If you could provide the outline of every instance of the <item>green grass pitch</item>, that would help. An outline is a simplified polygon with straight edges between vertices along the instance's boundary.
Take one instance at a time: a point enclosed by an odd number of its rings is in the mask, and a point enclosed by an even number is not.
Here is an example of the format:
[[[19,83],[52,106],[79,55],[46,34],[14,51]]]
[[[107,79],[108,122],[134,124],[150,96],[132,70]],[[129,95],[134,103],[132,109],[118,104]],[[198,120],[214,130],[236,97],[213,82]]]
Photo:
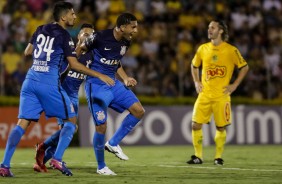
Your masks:
[[[34,161],[35,149],[17,149],[12,160],[12,171],[16,177],[12,178],[4,178],[0,177],[0,184],[38,184],[62,184],[66,183],[93,184],[148,184],[152,183],[169,184],[238,184],[282,184],[282,145],[238,146],[226,145],[225,151],[223,157],[225,164],[224,166],[217,166],[213,165],[213,159],[215,148],[214,146],[204,147],[204,163],[201,165],[189,165],[185,163],[193,152],[193,148],[190,144],[186,146],[122,146],[123,150],[130,158],[128,161],[121,161],[112,154],[105,152],[106,162],[108,167],[118,174],[115,176],[103,176],[96,174],[96,162],[92,148],[82,148],[74,147],[68,148],[65,153],[64,160],[72,171],[74,175],[71,177],[64,176],[59,171],[50,169],[48,173],[35,173],[32,168]],[[0,157],[3,159],[4,149],[0,149]]]

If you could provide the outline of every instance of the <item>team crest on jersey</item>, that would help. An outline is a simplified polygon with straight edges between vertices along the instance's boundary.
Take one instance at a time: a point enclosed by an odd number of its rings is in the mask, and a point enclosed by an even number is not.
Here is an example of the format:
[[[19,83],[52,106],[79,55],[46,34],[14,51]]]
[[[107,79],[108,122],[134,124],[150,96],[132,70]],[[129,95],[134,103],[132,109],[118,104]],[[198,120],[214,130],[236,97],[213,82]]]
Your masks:
[[[123,56],[126,52],[126,46],[121,46],[120,56],[121,54]]]
[[[98,111],[97,113],[96,111],[97,119],[101,121],[105,119],[105,115],[104,111]]]
[[[212,56],[212,60],[213,62],[217,62],[218,61],[218,57],[219,56],[216,55]]]

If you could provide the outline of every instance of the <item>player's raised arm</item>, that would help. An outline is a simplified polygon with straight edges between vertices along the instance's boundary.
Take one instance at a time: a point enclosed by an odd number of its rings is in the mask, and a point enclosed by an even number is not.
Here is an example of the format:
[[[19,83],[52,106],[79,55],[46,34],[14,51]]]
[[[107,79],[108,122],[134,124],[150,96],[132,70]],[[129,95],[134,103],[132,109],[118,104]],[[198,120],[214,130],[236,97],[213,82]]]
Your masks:
[[[86,52],[93,49],[94,47],[96,35],[95,31],[92,35],[86,36],[80,39],[75,50],[78,57],[84,52]]]

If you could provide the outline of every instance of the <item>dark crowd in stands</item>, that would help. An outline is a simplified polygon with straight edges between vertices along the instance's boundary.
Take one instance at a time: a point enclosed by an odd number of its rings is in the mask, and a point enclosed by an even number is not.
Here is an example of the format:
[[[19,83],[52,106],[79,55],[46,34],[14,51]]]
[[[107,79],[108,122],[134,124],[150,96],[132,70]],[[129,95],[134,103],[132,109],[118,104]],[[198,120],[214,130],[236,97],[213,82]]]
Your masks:
[[[232,96],[242,96],[260,100],[282,98],[282,7],[281,0],[174,0],[67,0],[72,3],[77,14],[76,26],[68,30],[75,41],[77,33],[83,23],[92,23],[97,31],[114,27],[116,18],[121,12],[131,12],[138,18],[139,31],[128,52],[122,60],[123,66],[128,74],[137,79],[138,84],[133,90],[137,95],[178,97],[179,96],[196,96],[196,93],[190,71],[191,61],[199,45],[208,41],[207,34],[207,28],[210,21],[216,18],[224,20],[229,27],[229,43],[235,45],[249,64],[250,70],[246,78]],[[32,58],[23,56],[24,50],[32,34],[40,25],[52,22],[52,7],[56,0],[0,0],[0,51],[1,55],[0,76],[1,95],[12,96],[18,95],[27,71],[32,63]]]

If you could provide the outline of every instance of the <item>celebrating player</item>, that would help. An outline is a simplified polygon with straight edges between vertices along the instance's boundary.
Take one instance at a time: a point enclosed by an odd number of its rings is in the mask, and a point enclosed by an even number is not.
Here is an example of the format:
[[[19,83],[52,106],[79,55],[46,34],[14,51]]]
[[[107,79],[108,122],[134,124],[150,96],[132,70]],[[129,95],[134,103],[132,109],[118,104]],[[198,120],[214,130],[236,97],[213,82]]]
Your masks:
[[[248,70],[248,65],[241,55],[237,48],[227,43],[228,37],[228,30],[226,24],[222,21],[216,20],[210,22],[208,29],[208,38],[212,41],[207,43],[200,45],[192,61],[191,69],[197,93],[199,94],[194,106],[192,121],[192,136],[195,155],[191,155],[191,160],[187,161],[188,164],[203,164],[202,144],[203,140],[202,125],[210,122],[211,116],[213,113],[216,126],[216,132],[214,140],[216,145],[216,150],[214,162],[215,165],[223,165],[224,163],[222,156],[224,146],[226,139],[226,126],[231,125],[231,111],[230,96],[232,92],[234,92],[245,76]],[[230,82],[235,66],[239,68],[239,73],[235,81],[231,85]],[[199,67],[202,66],[201,80],[199,74],[200,74]]]
[[[59,137],[61,130],[59,130],[56,132],[51,136],[43,142],[37,145],[36,150],[36,162],[33,167],[35,171],[40,172],[47,172],[47,167],[46,169],[45,163],[52,157],[55,152],[58,143]],[[75,113],[76,111],[76,115],[78,118],[79,99],[78,94],[80,86],[85,79],[87,77],[83,74],[72,70],[68,71],[69,70],[65,71],[67,74],[65,78],[63,79],[62,86],[68,95],[74,107]],[[80,42],[85,39],[85,37],[92,35],[94,31],[94,27],[90,24],[83,24],[78,35],[78,41]],[[87,67],[89,67],[89,64],[92,62],[93,58],[93,53],[91,52],[86,52],[88,53],[83,53],[78,59],[78,61]],[[62,119],[56,119],[58,120],[58,124],[62,127],[64,123]],[[68,68],[67,66],[64,66],[63,69],[64,70]],[[62,75],[66,74],[64,73],[64,71]]]
[[[138,82],[133,78],[127,76],[121,64],[121,60],[130,45],[133,35],[137,33],[137,20],[134,15],[127,13],[122,13],[117,19],[115,28],[97,32],[92,37],[86,38],[84,46],[80,47],[88,50],[94,52],[94,61],[90,66],[90,68],[106,75],[115,80],[115,86],[109,86],[105,85],[95,78],[88,76],[86,82],[85,89],[89,108],[92,114],[96,127],[96,131],[93,137],[93,145],[96,158],[98,165],[97,173],[104,175],[117,175],[106,166],[104,156],[104,149],[105,149],[114,154],[122,160],[127,160],[129,159],[123,152],[119,145],[122,139],[133,129],[143,116],[145,112],[141,104],[133,92],[127,86],[135,86]],[[120,113],[127,109],[129,113],[125,118],[119,128],[110,140],[105,145],[105,135],[107,123],[107,108],[110,107]],[[115,78],[116,73],[120,76],[123,81],[123,83]],[[80,49],[76,50],[79,54]]]
[[[77,120],[73,105],[65,91],[60,84],[60,77],[59,73],[61,67],[64,62],[69,62],[71,69],[72,69],[91,76],[99,78],[107,84],[111,85],[115,84],[113,80],[107,76],[94,71],[86,67],[77,61],[74,45],[69,34],[66,30],[66,27],[73,26],[76,18],[72,4],[67,2],[57,2],[54,7],[53,14],[55,22],[45,25],[39,26],[33,35],[30,42],[25,50],[25,55],[33,55],[33,64],[29,70],[22,86],[20,97],[20,102],[18,120],[17,126],[11,131],[7,142],[3,161],[0,167],[0,175],[4,177],[13,177],[13,174],[10,170],[10,161],[19,142],[25,131],[32,121],[37,121],[44,110],[46,117],[56,117],[64,120],[64,125],[61,131],[57,148],[50,162],[50,165],[64,174],[68,176],[72,176],[72,172],[67,168],[65,162],[62,161],[62,157],[72,138],[76,128],[76,124]]]

